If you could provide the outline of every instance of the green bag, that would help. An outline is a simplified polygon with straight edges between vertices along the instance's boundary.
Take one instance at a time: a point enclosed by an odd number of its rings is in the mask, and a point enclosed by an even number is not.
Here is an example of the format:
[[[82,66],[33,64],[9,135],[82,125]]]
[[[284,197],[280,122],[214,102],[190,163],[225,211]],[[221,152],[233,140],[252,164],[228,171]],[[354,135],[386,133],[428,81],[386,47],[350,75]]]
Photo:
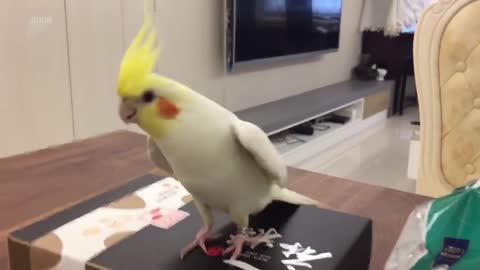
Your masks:
[[[385,266],[385,270],[403,269],[418,270],[446,269],[451,270],[480,270],[480,179],[454,191],[449,195],[419,206],[411,213],[396,245]]]

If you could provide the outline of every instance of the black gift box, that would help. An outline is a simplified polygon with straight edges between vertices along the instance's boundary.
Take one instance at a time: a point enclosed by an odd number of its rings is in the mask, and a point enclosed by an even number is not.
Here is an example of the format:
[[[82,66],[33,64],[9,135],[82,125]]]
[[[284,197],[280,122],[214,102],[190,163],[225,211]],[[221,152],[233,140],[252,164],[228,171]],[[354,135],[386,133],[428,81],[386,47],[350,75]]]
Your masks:
[[[372,240],[372,224],[369,219],[317,208],[313,206],[296,206],[276,201],[258,215],[252,216],[251,221],[252,232],[258,233],[262,230],[267,233],[264,238],[268,240],[270,235],[274,237],[269,241],[263,242],[253,249],[247,246],[236,263],[241,263],[245,269],[278,270],[282,269],[367,270],[369,265]],[[214,270],[237,269],[226,262],[230,256],[223,256],[222,252],[227,246],[227,239],[238,230],[226,214],[215,214],[215,230],[222,236],[207,244],[208,255],[198,248],[181,260],[179,251],[191,241],[202,224],[200,217],[193,204],[189,203],[179,209],[190,215],[167,229],[149,225],[136,232],[126,235],[85,262],[85,269],[101,270],[105,269],[180,270],[205,269]],[[41,265],[49,266],[49,262],[58,261],[61,252],[51,247],[51,237],[44,237],[57,228],[100,207],[120,201],[135,201],[123,199],[137,190],[155,183],[162,179],[156,176],[148,175],[132,181],[129,184],[98,196],[12,234],[9,239],[9,247],[12,269],[43,269]],[[331,258],[317,259],[324,253],[331,253]],[[48,245],[39,243],[50,241]]]

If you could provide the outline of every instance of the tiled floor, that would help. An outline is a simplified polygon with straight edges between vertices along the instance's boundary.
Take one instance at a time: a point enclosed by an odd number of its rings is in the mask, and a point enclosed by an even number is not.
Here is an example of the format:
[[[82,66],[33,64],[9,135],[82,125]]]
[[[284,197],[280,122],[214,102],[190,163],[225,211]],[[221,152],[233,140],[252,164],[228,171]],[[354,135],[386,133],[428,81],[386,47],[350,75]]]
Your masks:
[[[410,138],[414,129],[410,124],[411,121],[418,120],[418,108],[407,108],[405,114],[401,117],[397,116],[390,118],[383,124],[378,125],[370,130],[354,138],[348,140],[344,143],[317,156],[304,161],[299,167],[308,170],[345,178],[370,184],[382,186],[409,192],[415,192],[415,181],[407,178],[407,173]]]

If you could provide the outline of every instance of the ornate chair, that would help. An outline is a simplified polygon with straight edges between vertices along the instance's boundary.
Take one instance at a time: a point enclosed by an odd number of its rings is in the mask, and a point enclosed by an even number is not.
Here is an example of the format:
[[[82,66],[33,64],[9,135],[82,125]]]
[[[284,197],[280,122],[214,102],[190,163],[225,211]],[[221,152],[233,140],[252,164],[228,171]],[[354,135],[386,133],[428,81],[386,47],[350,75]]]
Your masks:
[[[436,197],[449,193],[455,188],[463,185],[472,180],[480,178],[480,0],[441,0],[436,4],[432,6],[423,14],[417,29],[414,44],[414,63],[420,110],[421,134],[421,154],[417,184],[417,193]]]

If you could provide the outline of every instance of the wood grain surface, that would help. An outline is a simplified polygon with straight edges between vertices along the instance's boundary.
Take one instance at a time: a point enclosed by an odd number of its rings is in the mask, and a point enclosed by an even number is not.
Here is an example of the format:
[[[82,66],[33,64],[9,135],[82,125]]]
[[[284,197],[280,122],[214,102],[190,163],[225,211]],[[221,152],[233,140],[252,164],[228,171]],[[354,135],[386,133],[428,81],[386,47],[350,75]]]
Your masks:
[[[5,159],[0,159],[0,269],[8,269],[8,257],[6,238],[10,232],[86,199],[121,185],[134,178],[150,172],[162,175],[147,159],[145,145],[146,140],[144,136],[127,132],[118,132],[111,134],[54,148]],[[363,184],[347,180],[292,168],[289,171],[291,188],[318,200],[324,207],[343,212],[369,217],[373,220],[374,238],[372,260],[370,269],[377,270],[383,269],[384,264],[411,210],[417,205],[428,200],[426,197]]]

